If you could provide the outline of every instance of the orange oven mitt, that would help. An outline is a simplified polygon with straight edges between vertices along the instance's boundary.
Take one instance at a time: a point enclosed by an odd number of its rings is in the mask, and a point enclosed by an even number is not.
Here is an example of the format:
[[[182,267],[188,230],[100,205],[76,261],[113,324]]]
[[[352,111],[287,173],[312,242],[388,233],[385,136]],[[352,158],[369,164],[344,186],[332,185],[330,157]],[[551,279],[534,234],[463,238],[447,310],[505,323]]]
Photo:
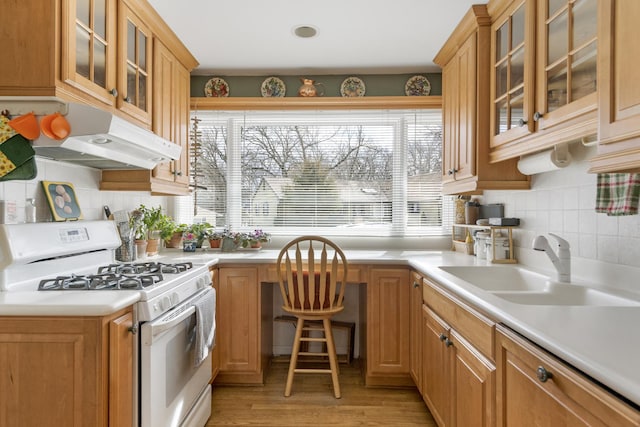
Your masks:
[[[35,153],[29,141],[20,134],[16,134],[0,144],[0,178],[16,170],[21,166],[26,163],[33,160]]]

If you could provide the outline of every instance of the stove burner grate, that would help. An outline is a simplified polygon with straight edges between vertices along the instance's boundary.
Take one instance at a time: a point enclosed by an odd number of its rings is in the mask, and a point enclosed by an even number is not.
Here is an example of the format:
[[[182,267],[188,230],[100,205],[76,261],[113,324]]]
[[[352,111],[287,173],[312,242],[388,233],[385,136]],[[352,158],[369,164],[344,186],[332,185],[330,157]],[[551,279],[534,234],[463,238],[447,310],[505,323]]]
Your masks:
[[[153,273],[175,274],[187,271],[193,267],[191,262],[175,263],[170,264],[157,262],[145,262],[141,263],[110,264],[105,266],[98,267],[98,273],[111,273],[130,274]]]
[[[59,276],[53,279],[45,279],[40,282],[38,290],[140,290],[159,282],[164,279],[161,273],[122,274],[120,273],[100,273],[93,275],[78,275],[72,274],[68,276]]]

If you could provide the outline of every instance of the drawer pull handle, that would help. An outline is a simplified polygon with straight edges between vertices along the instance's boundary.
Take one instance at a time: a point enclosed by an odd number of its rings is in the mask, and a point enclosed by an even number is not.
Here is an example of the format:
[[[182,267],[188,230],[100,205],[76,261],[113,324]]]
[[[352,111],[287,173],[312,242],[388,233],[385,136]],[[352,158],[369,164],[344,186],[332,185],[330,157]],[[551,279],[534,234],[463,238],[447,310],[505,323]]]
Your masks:
[[[439,337],[440,341],[444,341],[448,339],[448,337],[443,333],[441,333]]]
[[[447,347],[449,347],[453,345],[453,341],[451,341],[448,337],[445,341],[446,348]]]
[[[545,382],[553,377],[553,374],[545,369],[542,365],[537,368],[537,377],[540,381],[544,383]]]
[[[413,285],[414,288],[417,288],[421,285],[417,282],[414,282]]]

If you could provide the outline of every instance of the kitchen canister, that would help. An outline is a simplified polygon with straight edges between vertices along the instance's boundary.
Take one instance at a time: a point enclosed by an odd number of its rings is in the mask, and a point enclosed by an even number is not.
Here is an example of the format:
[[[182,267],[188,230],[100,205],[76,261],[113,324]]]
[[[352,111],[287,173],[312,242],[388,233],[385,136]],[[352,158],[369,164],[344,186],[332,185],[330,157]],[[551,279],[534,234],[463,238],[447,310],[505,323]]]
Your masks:
[[[508,259],[510,255],[509,248],[509,241],[507,236],[496,235],[493,240],[490,236],[487,240],[486,247],[486,258],[489,263],[495,260],[504,260]],[[494,252],[493,241],[495,241],[495,250]]]
[[[486,259],[487,255],[487,241],[490,240],[490,232],[486,231],[477,231],[474,236],[474,252],[478,259]]]

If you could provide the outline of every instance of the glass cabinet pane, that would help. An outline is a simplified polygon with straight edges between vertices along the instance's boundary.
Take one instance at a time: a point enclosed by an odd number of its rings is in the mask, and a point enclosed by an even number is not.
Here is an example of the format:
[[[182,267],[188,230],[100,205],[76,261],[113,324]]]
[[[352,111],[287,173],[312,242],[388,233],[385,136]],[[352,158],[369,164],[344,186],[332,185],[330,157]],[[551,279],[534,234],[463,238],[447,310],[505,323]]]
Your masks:
[[[597,87],[596,82],[597,59],[596,52],[596,41],[575,53],[572,60],[571,75],[571,102],[595,92]]]
[[[521,47],[511,55],[511,65],[510,86],[509,84],[510,89],[513,89],[524,83],[524,47]]]
[[[127,21],[127,59],[129,62],[136,63],[136,27],[131,21]]]
[[[140,30],[138,33],[138,65],[141,70],[147,70],[146,57],[146,49],[147,37]]]
[[[146,85],[147,79],[146,75],[140,73],[139,78],[139,85],[138,83],[139,90],[139,94],[137,102],[137,106],[142,110],[146,110]]]
[[[509,45],[508,41],[509,33],[508,21],[497,30],[496,35],[496,56],[495,61],[498,62],[506,56],[509,50]]]
[[[90,35],[81,25],[76,25],[76,73],[88,79],[90,78],[90,51],[91,47],[90,42]]]
[[[577,0],[573,5],[573,25],[572,44],[575,49],[580,47],[587,43],[596,37],[597,29],[597,0]]]
[[[95,34],[104,40],[107,38],[106,31],[107,23],[107,15],[106,0],[94,0],[94,30]]]
[[[548,0],[548,16],[552,16],[556,14],[559,10],[567,5],[567,0]]]
[[[129,102],[137,106],[136,88],[137,90],[137,71],[134,65],[128,64],[127,67],[127,90],[126,97],[129,98]]]
[[[98,40],[95,40],[94,43],[94,82],[102,87],[106,87],[106,54],[107,50],[105,44]]]
[[[76,20],[83,24],[87,27],[90,27],[90,0],[76,0]]]
[[[523,5],[518,8],[512,16],[512,22],[511,26],[512,36],[510,49],[514,49],[521,44],[524,43],[525,23],[525,6]]]
[[[568,11],[565,10],[564,12],[557,16],[547,24],[547,43],[548,53],[547,64],[552,64],[566,56],[568,51]]]
[[[547,110],[552,111],[566,104],[567,102],[567,66],[566,61],[562,61],[547,72]]]
[[[496,91],[495,95],[497,99],[498,98],[506,94],[508,89],[507,85],[508,71],[508,61],[505,60],[497,66],[496,71]]]
[[[520,125],[520,121],[524,119],[524,88],[520,88],[513,93],[510,98],[509,112],[510,118],[510,128],[519,127]]]
[[[496,121],[495,126],[496,132],[494,133],[498,134],[502,133],[508,130],[507,121],[508,121],[507,110],[507,101],[505,96],[505,98],[496,102],[495,109],[495,113]]]

